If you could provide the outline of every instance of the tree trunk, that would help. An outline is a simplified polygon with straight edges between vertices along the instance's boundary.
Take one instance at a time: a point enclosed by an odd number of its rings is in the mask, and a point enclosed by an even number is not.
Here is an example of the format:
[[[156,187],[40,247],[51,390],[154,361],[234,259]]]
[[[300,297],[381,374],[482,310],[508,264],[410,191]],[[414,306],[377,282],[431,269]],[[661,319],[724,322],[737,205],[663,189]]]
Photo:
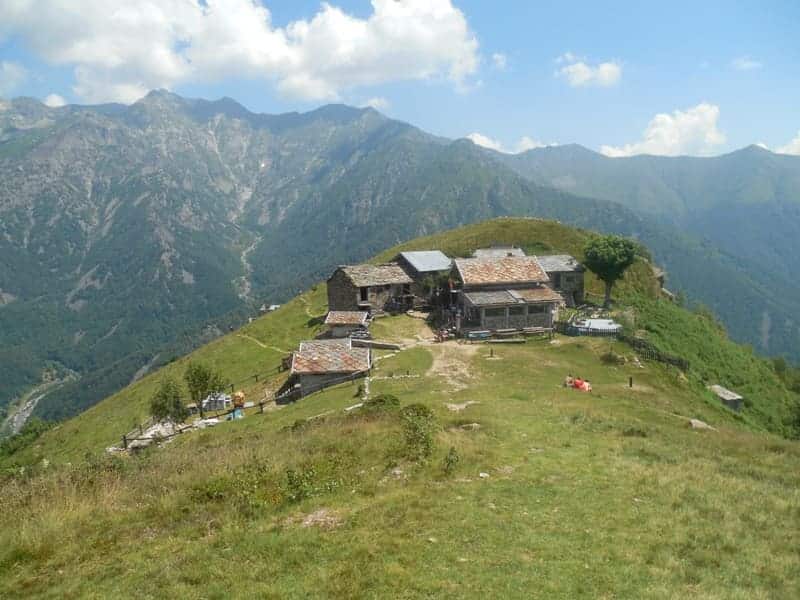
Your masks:
[[[610,308],[611,302],[611,294],[613,282],[605,282],[605,297],[604,301],[603,308]]]

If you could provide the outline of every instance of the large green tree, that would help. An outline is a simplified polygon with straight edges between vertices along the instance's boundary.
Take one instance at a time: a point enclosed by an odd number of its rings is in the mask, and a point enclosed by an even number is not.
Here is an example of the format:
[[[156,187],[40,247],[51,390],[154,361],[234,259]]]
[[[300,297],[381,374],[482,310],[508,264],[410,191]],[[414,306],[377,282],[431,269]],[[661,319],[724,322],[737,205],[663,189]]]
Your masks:
[[[190,362],[185,371],[184,377],[192,402],[196,403],[201,417],[203,416],[203,412],[202,401],[210,394],[220,392],[227,387],[227,383],[223,376],[206,365],[202,363],[194,362]]]
[[[586,245],[584,249],[584,265],[592,271],[605,285],[605,292],[604,307],[609,308],[611,301],[611,294],[613,286],[624,274],[627,269],[632,265],[635,259],[637,247],[632,240],[616,235],[606,235],[592,238]]]
[[[171,421],[178,424],[187,418],[189,412],[183,402],[181,386],[173,379],[168,377],[161,381],[160,387],[152,398],[150,406],[152,416],[155,422]]]

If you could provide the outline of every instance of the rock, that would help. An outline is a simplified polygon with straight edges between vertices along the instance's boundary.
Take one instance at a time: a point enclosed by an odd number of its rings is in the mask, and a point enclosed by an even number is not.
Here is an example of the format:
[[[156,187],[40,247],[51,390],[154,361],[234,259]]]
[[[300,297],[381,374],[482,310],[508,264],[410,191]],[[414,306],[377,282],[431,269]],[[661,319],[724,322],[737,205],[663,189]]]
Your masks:
[[[481,427],[480,423],[475,422],[473,423],[464,424],[459,427],[463,430],[475,431],[480,429]]]
[[[468,401],[461,404],[445,403],[445,405],[450,411],[455,412],[459,412],[465,409],[469,406],[475,404],[481,403],[477,401]]]
[[[485,479],[490,477],[489,473],[484,472],[480,472],[479,475],[480,478]]]
[[[436,543],[438,541],[437,538],[434,537],[430,537],[426,540],[430,543]]]
[[[696,419],[689,419],[689,425],[692,429],[718,431],[714,428],[703,421]]]

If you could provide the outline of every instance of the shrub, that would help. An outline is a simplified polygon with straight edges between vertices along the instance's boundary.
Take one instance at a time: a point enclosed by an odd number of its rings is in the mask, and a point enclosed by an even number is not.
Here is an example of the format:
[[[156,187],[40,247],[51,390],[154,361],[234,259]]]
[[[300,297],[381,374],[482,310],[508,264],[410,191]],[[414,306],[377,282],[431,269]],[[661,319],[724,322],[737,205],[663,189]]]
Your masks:
[[[429,457],[433,453],[434,445],[434,433],[437,427],[435,415],[430,408],[422,404],[416,403],[404,407],[400,412],[403,428],[405,443],[405,453],[408,458],[414,460],[423,460]]]
[[[182,422],[188,415],[188,411],[183,403],[182,395],[180,387],[173,379],[167,377],[162,382],[156,393],[151,399],[150,408],[151,415],[156,422],[171,421],[177,423]]]
[[[400,401],[396,396],[389,394],[381,394],[365,401],[359,412],[361,414],[373,416],[378,416],[398,410],[400,406]]]
[[[31,417],[20,430],[18,433],[0,442],[0,456],[9,456],[23,448],[29,446],[38,439],[41,434],[53,427],[55,423],[44,421],[36,417]]]
[[[443,467],[445,474],[449,475],[453,473],[457,466],[460,460],[460,457],[455,447],[451,446],[451,447],[444,459],[444,463]]]

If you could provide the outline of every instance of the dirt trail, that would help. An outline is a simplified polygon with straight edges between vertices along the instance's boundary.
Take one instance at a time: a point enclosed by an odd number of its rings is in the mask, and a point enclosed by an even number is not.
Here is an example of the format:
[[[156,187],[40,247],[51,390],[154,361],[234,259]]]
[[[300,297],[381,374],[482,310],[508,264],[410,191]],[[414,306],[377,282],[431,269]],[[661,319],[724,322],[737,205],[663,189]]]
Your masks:
[[[437,376],[442,378],[452,390],[457,391],[467,389],[469,381],[473,378],[470,361],[478,352],[480,345],[460,344],[454,341],[428,345],[433,357],[433,363],[426,375],[431,376]]]
[[[262,342],[256,338],[251,336],[247,334],[239,333],[237,336],[251,341],[263,348],[275,351],[282,354],[288,354],[291,352],[274,346],[267,345]]]
[[[311,313],[310,308],[310,302],[305,295],[301,295],[297,297],[304,305],[305,314],[310,318],[313,319],[320,317],[324,315],[316,315]]]

